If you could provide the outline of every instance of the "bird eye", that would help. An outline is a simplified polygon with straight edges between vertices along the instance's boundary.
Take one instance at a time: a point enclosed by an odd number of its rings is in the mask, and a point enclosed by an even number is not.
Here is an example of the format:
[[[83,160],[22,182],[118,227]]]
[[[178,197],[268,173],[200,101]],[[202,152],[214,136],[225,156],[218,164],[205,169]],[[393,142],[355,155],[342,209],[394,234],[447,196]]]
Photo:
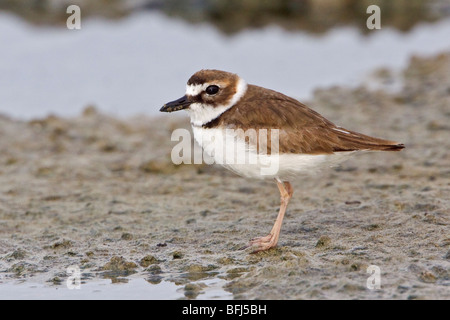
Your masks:
[[[219,87],[216,85],[211,85],[207,87],[206,90],[205,90],[208,95],[212,95],[216,94],[219,90]]]

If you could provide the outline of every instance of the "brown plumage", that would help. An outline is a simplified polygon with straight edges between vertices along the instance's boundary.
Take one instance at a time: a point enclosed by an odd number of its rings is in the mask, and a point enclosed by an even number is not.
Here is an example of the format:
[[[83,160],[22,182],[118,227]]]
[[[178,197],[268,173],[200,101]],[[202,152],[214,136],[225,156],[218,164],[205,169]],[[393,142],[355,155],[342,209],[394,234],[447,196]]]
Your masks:
[[[302,103],[279,92],[253,85],[248,85],[247,91],[240,101],[217,118],[202,126],[206,128],[210,128],[220,126],[232,129],[239,129],[246,130],[251,128],[256,130],[265,129],[279,129],[279,153],[329,154],[337,152],[344,152],[360,150],[395,151],[403,149],[404,145],[393,141],[372,137],[339,127]],[[269,140],[267,148],[267,154],[271,151]],[[255,141],[248,141],[254,144]]]

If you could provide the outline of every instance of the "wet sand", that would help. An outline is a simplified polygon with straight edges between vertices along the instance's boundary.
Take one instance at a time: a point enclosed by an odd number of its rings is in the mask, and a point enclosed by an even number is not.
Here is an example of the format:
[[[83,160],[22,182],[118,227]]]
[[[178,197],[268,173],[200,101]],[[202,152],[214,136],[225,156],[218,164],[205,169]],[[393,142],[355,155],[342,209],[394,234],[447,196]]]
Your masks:
[[[407,146],[402,152],[361,154],[319,176],[292,181],[295,191],[283,224],[278,248],[255,254],[239,250],[250,238],[265,235],[270,231],[279,207],[279,195],[275,182],[243,179],[218,166],[196,165],[172,165],[169,152],[176,143],[169,140],[175,128],[189,128],[188,115],[118,119],[99,113],[91,106],[76,118],[49,117],[30,121],[20,121],[0,115],[0,286],[19,281],[42,283],[54,287],[64,287],[69,265],[81,268],[83,284],[106,278],[118,283],[127,281],[127,277],[142,278],[151,283],[172,282],[183,287],[185,298],[196,298],[208,285],[199,285],[198,280],[220,278],[226,280],[224,289],[238,299],[450,299],[450,218],[450,53],[430,58],[414,58],[398,80],[387,70],[377,70],[372,81],[383,89],[375,90],[362,86],[356,89],[336,87],[317,90],[308,105],[332,121],[346,128],[371,135],[402,142]],[[381,290],[367,289],[367,267],[377,265],[381,272]],[[388,89],[400,80],[400,91],[392,94]]]

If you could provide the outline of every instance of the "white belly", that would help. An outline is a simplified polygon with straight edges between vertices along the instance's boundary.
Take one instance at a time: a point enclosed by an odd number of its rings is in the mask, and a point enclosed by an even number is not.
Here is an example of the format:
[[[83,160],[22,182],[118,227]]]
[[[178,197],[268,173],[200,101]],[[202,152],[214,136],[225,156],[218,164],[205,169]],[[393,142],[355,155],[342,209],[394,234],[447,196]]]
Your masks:
[[[264,179],[270,179],[277,178],[283,180],[288,180],[299,175],[309,175],[314,174],[322,169],[336,165],[347,158],[352,152],[341,153],[326,155],[290,154],[278,154],[270,155],[257,153],[255,148],[248,145],[244,140],[239,138],[232,130],[218,129],[207,129],[200,127],[192,126],[195,140],[202,148],[204,152],[204,161],[209,164],[215,163],[223,166],[239,175],[246,177]]]

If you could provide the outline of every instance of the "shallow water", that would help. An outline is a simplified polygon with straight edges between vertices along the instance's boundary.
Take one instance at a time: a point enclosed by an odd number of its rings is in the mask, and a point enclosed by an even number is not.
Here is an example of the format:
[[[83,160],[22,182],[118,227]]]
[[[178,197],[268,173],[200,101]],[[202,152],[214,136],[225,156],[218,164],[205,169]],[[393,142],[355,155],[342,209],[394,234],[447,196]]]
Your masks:
[[[34,27],[16,17],[0,12],[0,74],[0,112],[20,118],[42,117],[50,113],[68,116],[77,114],[90,103],[104,111],[123,116],[133,115],[137,113],[156,114],[163,103],[183,95],[185,82],[193,72],[203,68],[216,68],[238,73],[249,82],[281,91],[296,98],[305,99],[310,98],[315,88],[333,85],[356,85],[377,67],[388,67],[398,71],[405,66],[412,54],[433,54],[449,48],[450,20],[442,20],[436,23],[419,25],[406,34],[387,28],[374,31],[367,36],[362,35],[357,29],[346,27],[336,28],[322,36],[313,35],[303,32],[289,32],[274,26],[256,30],[242,32],[230,37],[225,36],[208,24],[191,25],[155,12],[142,12],[118,21],[95,19],[82,20],[82,30],[69,30],[64,27]]]
[[[98,280],[99,279],[83,281],[78,288],[71,289],[64,283],[61,285],[50,285],[39,282],[33,282],[32,280],[11,282],[0,284],[0,300],[34,299],[32,300],[47,299],[56,300],[61,299],[65,300],[78,299],[90,300],[113,299],[145,300],[174,299],[185,299],[184,286],[174,284],[173,282],[163,281],[157,284],[152,284],[141,278],[130,279],[125,282],[119,282],[113,283],[110,279]],[[233,296],[221,288],[226,281],[219,279],[207,279],[209,280],[195,282],[195,284],[200,284],[204,287],[195,299],[229,299]]]

